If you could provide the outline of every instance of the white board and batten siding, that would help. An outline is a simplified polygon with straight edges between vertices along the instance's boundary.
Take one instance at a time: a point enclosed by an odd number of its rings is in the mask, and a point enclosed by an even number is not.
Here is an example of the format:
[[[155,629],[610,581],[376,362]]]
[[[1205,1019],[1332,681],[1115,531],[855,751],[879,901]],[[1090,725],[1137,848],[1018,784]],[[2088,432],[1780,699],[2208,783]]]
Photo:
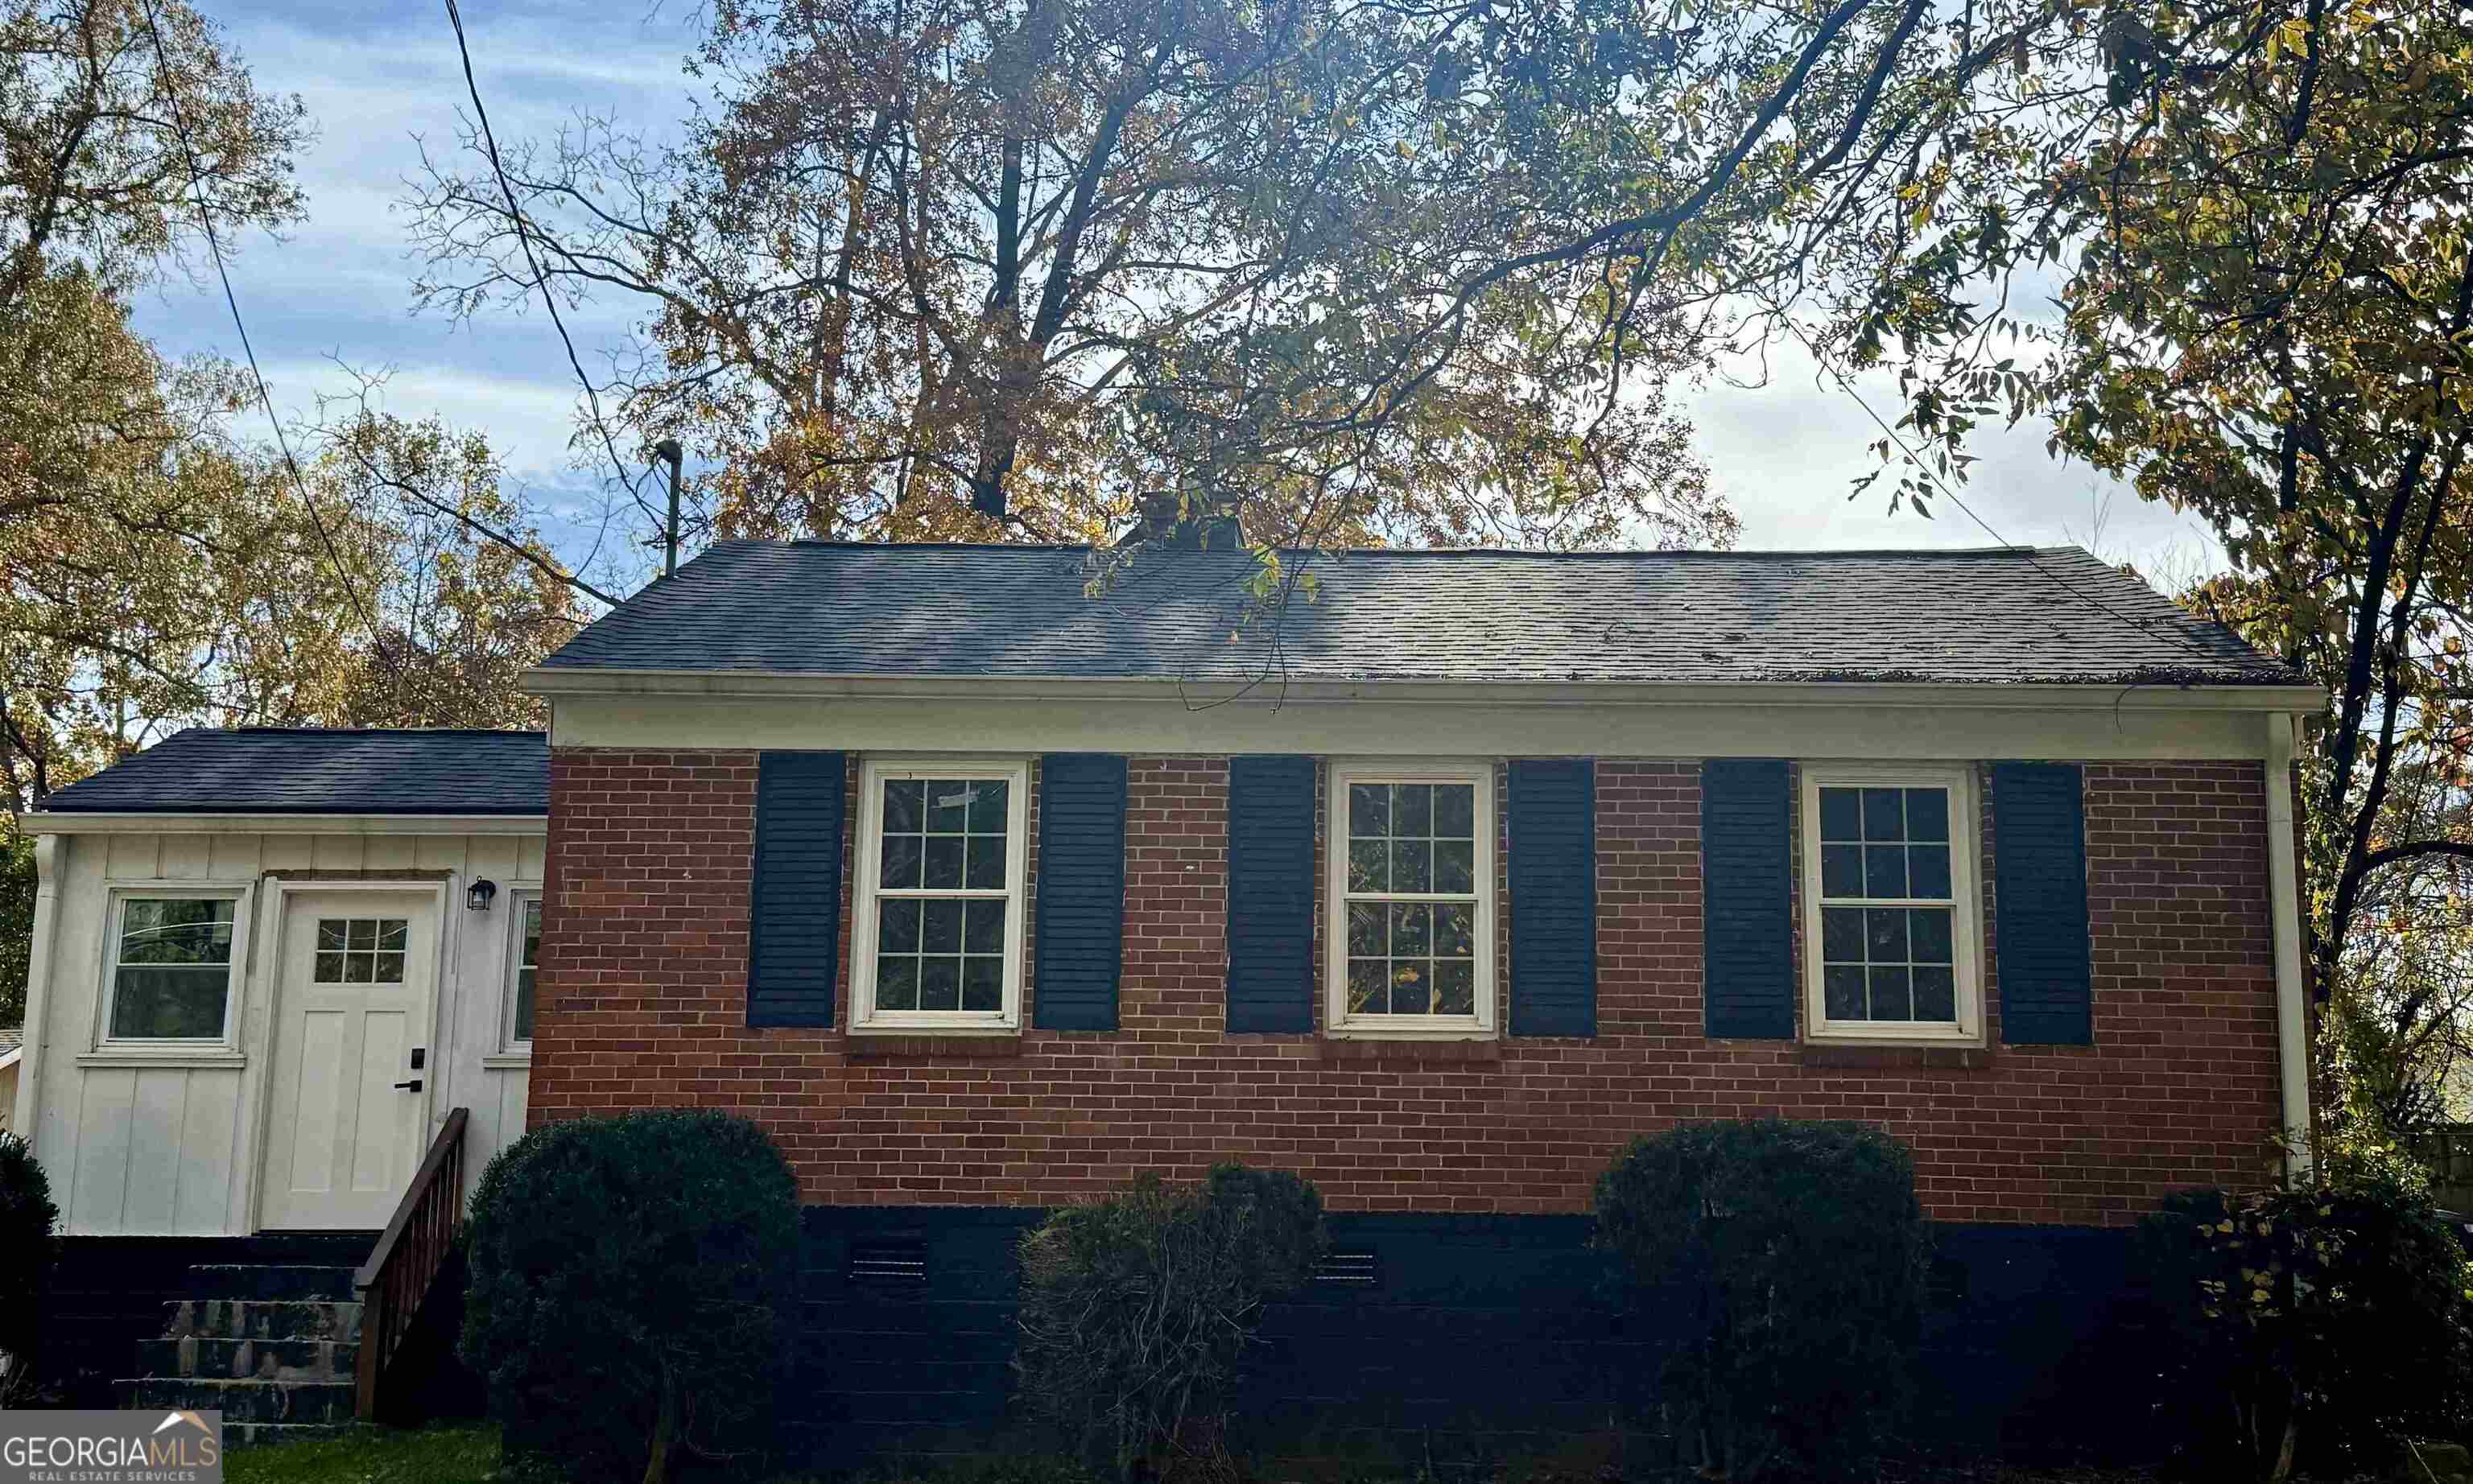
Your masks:
[[[30,997],[28,1030],[31,1094],[17,1101],[69,1235],[243,1235],[261,1230],[260,1166],[266,1143],[273,1017],[280,984],[274,922],[285,892],[395,881],[443,895],[436,1022],[431,1028],[423,1147],[453,1107],[469,1109],[468,1169],[474,1173],[524,1126],[529,1061],[504,1044],[521,895],[539,891],[545,843],[542,834],[229,833],[172,829],[161,832],[75,831],[54,837],[49,923],[36,923],[43,982]],[[121,1054],[100,1044],[114,891],[184,883],[243,883],[233,1046],[188,1057]],[[466,888],[484,877],[499,887],[490,911],[468,909]]]

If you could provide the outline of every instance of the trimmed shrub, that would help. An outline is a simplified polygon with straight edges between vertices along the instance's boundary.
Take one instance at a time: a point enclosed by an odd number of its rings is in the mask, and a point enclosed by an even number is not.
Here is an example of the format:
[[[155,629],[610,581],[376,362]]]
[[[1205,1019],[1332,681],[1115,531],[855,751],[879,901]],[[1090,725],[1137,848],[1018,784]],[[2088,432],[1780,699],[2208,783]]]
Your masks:
[[[1111,1465],[1117,1475],[1231,1472],[1226,1438],[1229,1401],[1264,1303],[1308,1281],[1327,1246],[1320,1198],[1311,1184],[1289,1172],[1255,1169],[1235,1162],[1219,1164],[1199,1185],[1177,1185],[1145,1174],[1117,1194],[1054,1213],[1021,1239],[1020,1339],[1016,1363],[1025,1402],[1071,1431],[1081,1448]]]
[[[2164,1405],[2183,1410],[2213,1474],[2278,1481],[2300,1464],[2313,1471],[2343,1473],[2385,1468],[2399,1437],[2461,1438],[2473,1419],[2473,1273],[2457,1235],[2431,1199],[2424,1176],[2402,1161],[2351,1161],[2316,1185],[2235,1195],[2216,1188],[2179,1193],[2142,1225],[2141,1274],[2173,1335],[2179,1372],[2165,1375]]]
[[[1876,1129],[1852,1123],[1764,1120],[1684,1124],[1666,1134],[1634,1139],[1596,1184],[1597,1236],[1654,1296],[1675,1341],[1659,1379],[1661,1398],[1687,1462],[1716,1476],[1743,1481],[1789,1472],[1840,1476],[1872,1458],[1890,1435],[1904,1402],[1922,1308],[1928,1247],[1908,1148]]]
[[[22,1137],[0,1133],[0,1405],[30,1399],[42,1300],[58,1255],[54,1228],[59,1213],[50,1197],[48,1179]]]
[[[485,1382],[511,1458],[542,1461],[574,1484],[659,1484],[669,1473],[725,1461],[741,1473],[767,1452],[781,1367],[783,1315],[793,1298],[799,1229],[796,1182],[780,1153],[755,1123],[717,1112],[670,1110],[551,1124],[529,1133],[492,1161],[477,1188],[468,1232],[470,1281],[459,1354]]]

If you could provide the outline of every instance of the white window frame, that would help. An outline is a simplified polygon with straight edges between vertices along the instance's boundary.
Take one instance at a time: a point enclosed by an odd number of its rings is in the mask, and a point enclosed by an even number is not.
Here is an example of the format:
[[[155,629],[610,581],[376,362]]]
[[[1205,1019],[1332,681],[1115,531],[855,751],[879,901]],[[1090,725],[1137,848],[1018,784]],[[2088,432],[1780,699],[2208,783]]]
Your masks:
[[[517,1037],[517,1011],[523,945],[523,924],[525,908],[540,904],[543,895],[540,888],[513,889],[509,894],[510,907],[504,964],[499,1056],[528,1058],[532,1050],[532,1040]],[[537,986],[535,1010],[537,1021],[539,1010]]]
[[[1030,762],[1020,757],[907,755],[864,758],[860,770],[857,844],[853,863],[851,1033],[991,1035],[1018,1033],[1021,1020]],[[880,1011],[876,1007],[877,903],[886,895],[1006,900],[1001,1007],[996,1012],[950,1011]],[[1006,885],[1003,890],[882,892],[882,795],[885,782],[933,778],[999,779],[1008,782]]]
[[[1323,953],[1326,982],[1326,1034],[1337,1039],[1457,1040],[1492,1039],[1496,1034],[1498,991],[1496,977],[1496,837],[1499,830],[1494,764],[1489,760],[1333,760],[1326,771],[1324,847],[1326,876]],[[1474,784],[1475,1013],[1465,1016],[1351,1015],[1348,1006],[1348,802],[1350,785],[1377,783]],[[1368,899],[1458,901],[1457,894],[1367,894]]]
[[[113,882],[107,895],[102,949],[102,968],[91,1045],[98,1051],[179,1061],[201,1057],[238,1057],[243,988],[248,969],[254,882],[160,881]],[[125,932],[124,918],[127,902],[136,899],[181,899],[228,900],[234,904],[231,954],[228,964],[222,1035],[212,1038],[131,1037],[115,1034],[118,955]]]
[[[1975,771],[1970,765],[1925,765],[1808,761],[1799,765],[1801,943],[1805,986],[1806,1040],[1815,1041],[1907,1044],[1924,1043],[1981,1045],[1984,1041],[1981,972],[1981,899],[1978,883],[1980,807]],[[1819,798],[1822,787],[1943,787],[1949,794],[1952,898],[1946,904],[1937,898],[1840,898],[1837,904],[1888,907],[1951,907],[1955,1021],[1833,1021],[1826,1017],[1821,930],[1821,834]]]

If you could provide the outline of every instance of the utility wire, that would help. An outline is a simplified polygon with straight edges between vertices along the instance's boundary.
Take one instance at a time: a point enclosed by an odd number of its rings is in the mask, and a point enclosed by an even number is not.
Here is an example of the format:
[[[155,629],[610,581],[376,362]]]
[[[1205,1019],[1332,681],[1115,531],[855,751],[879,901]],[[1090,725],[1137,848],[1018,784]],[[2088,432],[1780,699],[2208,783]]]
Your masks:
[[[586,395],[592,427],[599,434],[616,475],[626,483],[630,495],[648,518],[660,523],[660,516],[644,502],[639,491],[640,476],[629,479],[626,462],[620,455],[604,419],[596,387],[585,371],[559,307],[555,294],[533,246],[533,231],[508,178],[476,81],[469,49],[457,0],[444,0],[444,8],[457,42],[468,96],[474,108],[487,158],[506,202],[523,257],[564,347],[569,364]]]
[[[163,86],[177,140],[180,146],[205,236],[227,303],[262,405],[272,426],[283,463],[346,595],[380,653],[376,658],[383,659],[383,635],[372,612],[357,590],[294,457],[280,420],[276,414],[238,306],[213,219],[203,187],[203,179],[156,21],[154,0],[143,0],[141,11],[157,60],[158,77]],[[398,702],[401,695],[401,674],[399,668],[395,678]]]
[[[2146,634],[2174,643],[2210,664],[2224,664],[2229,658],[2206,649],[2185,633],[2160,629],[2149,621],[2121,611],[2042,564],[2034,548],[2018,544],[2004,537],[1969,506],[1930,467],[1901,434],[1875,410],[1841,370],[1822,355],[1800,325],[1788,319],[1787,323],[1819,366],[1883,432],[1934,488],[2001,547],[2024,556],[2031,568],[2079,601]]]

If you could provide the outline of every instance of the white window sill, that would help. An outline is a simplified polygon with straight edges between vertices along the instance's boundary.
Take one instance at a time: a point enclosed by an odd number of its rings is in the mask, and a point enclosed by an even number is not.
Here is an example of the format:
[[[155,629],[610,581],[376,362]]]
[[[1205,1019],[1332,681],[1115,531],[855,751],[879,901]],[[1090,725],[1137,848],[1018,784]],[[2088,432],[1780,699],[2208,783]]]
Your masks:
[[[1943,1029],[1918,1025],[1890,1025],[1878,1030],[1825,1027],[1809,1032],[1803,1039],[1805,1044],[1880,1047],[1939,1047],[1982,1048],[1986,1042],[1981,1033],[1954,1026]]]
[[[485,1069],[525,1069],[530,1067],[533,1059],[530,1050],[494,1053],[484,1056],[481,1063]]]
[[[101,1069],[156,1068],[235,1069],[247,1065],[246,1054],[227,1047],[201,1047],[193,1049],[120,1047],[108,1046],[75,1056],[75,1064],[83,1068]]]
[[[1498,1038],[1492,1029],[1473,1026],[1416,1026],[1391,1027],[1357,1024],[1329,1027],[1324,1033],[1328,1038],[1338,1040],[1426,1041],[1492,1041]]]
[[[1020,1025],[909,1023],[876,1021],[850,1026],[846,1034],[852,1037],[926,1037],[989,1038],[1019,1037],[1021,1033]]]

